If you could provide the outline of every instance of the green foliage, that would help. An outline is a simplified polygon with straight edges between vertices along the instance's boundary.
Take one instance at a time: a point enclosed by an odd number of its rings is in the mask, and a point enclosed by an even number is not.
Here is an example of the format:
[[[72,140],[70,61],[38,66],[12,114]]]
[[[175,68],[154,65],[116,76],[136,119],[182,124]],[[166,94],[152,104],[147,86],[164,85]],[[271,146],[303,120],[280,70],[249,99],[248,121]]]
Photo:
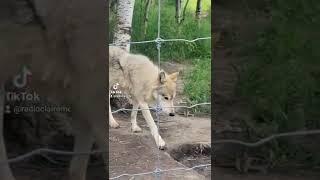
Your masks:
[[[211,39],[207,40],[203,40],[192,43],[179,41],[171,42],[163,42],[161,45],[161,61],[166,61],[171,60],[183,63],[195,64],[190,76],[187,77],[186,89],[184,90],[187,96],[195,103],[207,101],[206,102],[210,101],[210,79]],[[200,37],[206,37],[211,36],[211,1],[202,1],[202,13],[207,15],[199,20],[195,19],[196,0],[190,0],[186,9],[184,21],[180,24],[176,23],[175,12],[175,2],[170,0],[161,0],[161,26],[160,33],[162,39],[194,39]],[[152,1],[148,14],[149,18],[147,23],[146,34],[144,34],[145,28],[145,23],[144,23],[146,7],[145,6],[146,0],[136,0],[135,3],[131,36],[133,41],[153,40],[157,38],[158,30],[158,5],[157,1],[153,0]],[[157,49],[155,43],[149,43],[145,44],[135,44],[131,45],[131,52],[144,54],[154,60],[156,60],[158,56]],[[116,22],[115,17],[115,13],[111,11],[109,18],[110,27],[115,27]],[[109,40],[112,40],[113,36],[113,28],[110,28]],[[185,4],[182,4],[182,12]]]
[[[208,13],[208,17],[202,18],[198,23],[195,17],[195,9],[187,8],[186,11],[185,20],[180,25],[176,22],[174,1],[164,0],[161,5],[161,28],[160,30],[161,38],[166,39],[174,39],[178,38],[189,39],[200,37],[210,36],[211,32],[211,13],[208,9],[210,4],[203,4],[204,9],[203,13]],[[182,61],[186,60],[191,61],[196,58],[211,58],[211,40],[204,40],[193,43],[183,42],[164,42],[161,46],[161,57],[163,61],[169,60]],[[144,35],[144,15],[145,11],[144,7],[145,1],[136,1],[133,22],[132,41],[152,40],[157,37],[158,29],[158,3],[151,4],[149,12],[149,19],[147,25],[146,35]],[[142,53],[154,59],[157,57],[157,50],[155,44],[151,43],[152,44],[142,44],[132,45],[132,51]],[[190,0],[188,7],[194,6],[196,2],[195,0]]]
[[[210,86],[211,40],[205,40],[192,43],[178,41],[174,42],[165,42],[161,44],[161,61],[171,60],[183,62],[188,61],[195,65],[192,71],[186,78],[186,83],[184,91],[185,93],[193,103],[206,102],[210,101]],[[180,24],[176,23],[175,12],[175,6],[174,1],[164,0],[161,5],[161,28],[160,30],[161,38],[166,39],[175,39],[179,38],[188,39],[194,39],[194,38],[210,36],[211,32],[211,20],[210,3],[206,2],[202,4],[203,9],[203,13],[208,13],[208,16],[197,21],[195,17],[195,8],[196,0],[189,0],[185,15],[184,21]],[[158,28],[158,4],[156,3],[152,4],[149,11],[149,20],[147,24],[146,34],[144,36],[144,10],[138,10],[139,8],[144,7],[144,1],[136,1],[133,22],[133,28],[132,37],[133,41],[150,40],[157,38]],[[151,43],[152,44],[144,44],[132,45],[132,51],[142,53],[153,59],[157,59],[157,50],[155,44]],[[202,106],[197,110],[208,111],[209,107]],[[183,11],[184,4],[183,3],[182,9]]]
[[[194,66],[193,68],[188,74],[186,78],[185,87],[184,91],[189,97],[192,103],[193,104],[197,103],[210,102],[211,100],[211,58],[207,58],[203,59],[198,59],[194,62]],[[204,106],[200,108],[203,111],[209,112],[210,111],[210,107]]]
[[[248,58],[248,63],[244,65],[244,70],[239,87],[239,93],[250,100],[254,113],[254,117],[251,123],[256,127],[255,131],[256,135],[261,136],[269,135],[275,133],[307,128],[311,129],[320,128],[319,110],[320,100],[320,51],[319,47],[320,17],[320,3],[316,0],[300,1],[302,0],[275,0],[270,6],[270,12],[272,20],[270,27],[261,34],[254,47],[251,47],[251,54]],[[296,152],[300,152],[300,157],[310,158],[309,155],[301,155],[301,147],[295,147],[288,144],[281,147],[281,152],[278,157],[286,156],[292,158]]]

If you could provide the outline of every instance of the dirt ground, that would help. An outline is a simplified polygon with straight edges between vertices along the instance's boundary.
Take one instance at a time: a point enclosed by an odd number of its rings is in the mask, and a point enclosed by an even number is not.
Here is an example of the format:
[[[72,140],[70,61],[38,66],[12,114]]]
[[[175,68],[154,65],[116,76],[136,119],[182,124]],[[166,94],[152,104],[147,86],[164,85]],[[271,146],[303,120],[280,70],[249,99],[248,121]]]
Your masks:
[[[141,173],[155,170],[155,165],[157,165],[157,157],[159,153],[161,163],[159,168],[163,170],[172,168],[187,167],[170,157],[170,151],[184,144],[195,144],[200,143],[209,145],[211,140],[210,137],[210,118],[199,118],[178,116],[172,117],[160,117],[160,132],[167,144],[167,149],[164,151],[158,151],[154,141],[145,122],[144,122],[143,117],[138,115],[138,122],[143,130],[143,133],[132,133],[130,130],[130,123],[129,116],[123,115],[116,115],[115,117],[121,125],[121,129],[110,129],[110,139],[109,143],[110,157],[109,166],[110,178],[125,173]],[[192,170],[188,171],[174,171],[163,174],[162,179],[205,179],[205,177]],[[136,177],[135,179],[153,179],[153,175],[149,176]],[[211,175],[207,175],[209,180]]]
[[[157,165],[162,170],[166,170],[176,168],[186,168],[198,165],[211,163],[211,159],[210,152],[196,154],[185,152],[187,154],[180,153],[179,147],[186,144],[188,145],[199,144],[210,148],[210,130],[210,118],[186,117],[178,115],[174,117],[160,117],[160,132],[167,144],[167,148],[163,151],[157,149],[156,145],[144,120],[139,112],[137,120],[143,131],[140,133],[132,133],[130,129],[130,118],[129,114],[116,114],[115,117],[121,126],[119,129],[109,129],[109,178],[115,177],[125,173],[132,174],[149,172],[155,170]],[[13,170],[17,180],[67,180],[67,169],[70,157],[62,156],[48,155],[35,156],[28,160],[13,164]],[[161,179],[169,179],[167,180],[181,179],[200,180],[211,179],[211,166],[205,168],[201,167],[194,170],[183,171],[179,170],[165,172],[161,174]],[[89,180],[105,180],[106,174],[101,156],[91,156],[87,176]],[[71,150],[72,138],[60,137],[56,137],[60,140],[61,144],[55,146],[56,149],[64,149]],[[151,174],[144,175],[138,175],[133,178],[146,180],[155,179],[155,174]],[[133,179],[129,175],[118,178],[124,180]],[[176,153],[183,155],[177,160],[174,159]],[[10,154],[11,158],[19,153],[14,154]],[[158,154],[159,156],[160,164],[158,164]],[[15,148],[11,145],[10,149]]]

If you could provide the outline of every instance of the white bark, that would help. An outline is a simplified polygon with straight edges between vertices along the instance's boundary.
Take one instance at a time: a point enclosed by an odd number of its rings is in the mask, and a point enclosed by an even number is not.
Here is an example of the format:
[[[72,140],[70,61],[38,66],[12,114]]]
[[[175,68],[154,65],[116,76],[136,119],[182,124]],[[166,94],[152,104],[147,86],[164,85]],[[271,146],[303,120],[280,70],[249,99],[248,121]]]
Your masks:
[[[114,36],[114,44],[128,51],[130,51],[130,45],[131,44],[127,43],[131,41],[131,36],[132,22],[134,6],[135,0],[119,0],[119,3],[117,7],[117,21],[118,19],[117,25]]]

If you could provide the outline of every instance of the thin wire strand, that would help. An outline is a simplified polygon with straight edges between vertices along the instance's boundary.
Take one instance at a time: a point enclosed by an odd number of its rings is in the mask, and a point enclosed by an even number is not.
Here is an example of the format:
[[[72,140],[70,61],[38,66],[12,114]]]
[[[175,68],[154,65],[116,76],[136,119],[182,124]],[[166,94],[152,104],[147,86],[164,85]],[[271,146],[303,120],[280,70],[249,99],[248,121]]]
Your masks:
[[[160,74],[161,68],[160,64],[161,62],[161,42],[158,40],[162,39],[160,38],[161,24],[161,0],[158,0],[158,32],[156,42],[155,40],[158,53],[158,74]],[[158,146],[157,148],[157,158],[156,171],[155,175],[157,179],[160,179],[161,175],[158,171],[161,167],[160,168],[161,163],[160,158],[160,150]],[[160,143],[160,131],[159,133],[160,125],[160,121],[159,110],[156,111],[157,123],[158,139],[158,143]],[[159,90],[157,90],[157,108],[160,108],[160,99]]]
[[[158,33],[157,37],[160,38],[160,33],[161,25],[160,27],[161,23],[161,18],[160,20],[161,16],[161,0],[158,0]]]
[[[212,165],[210,164],[200,164],[202,165],[197,165],[190,168],[175,168],[163,170],[159,169],[154,171],[145,172],[143,173],[127,174],[128,173],[124,174],[122,174],[108,179],[110,180],[114,179],[118,179],[124,176],[128,176],[132,177],[137,176],[146,175],[156,173],[161,173],[175,171],[189,171],[194,169],[204,167],[208,167]]]
[[[197,106],[207,105],[211,105],[211,103],[210,103],[204,102],[206,103],[201,103],[195,104],[191,106],[166,106],[161,108],[184,108],[191,109]],[[114,111],[112,111],[112,115],[114,113],[117,113],[121,111],[132,111],[147,110],[157,110],[157,107],[152,107],[152,108],[134,109],[130,109],[124,108],[118,109]]]
[[[0,164],[1,165],[5,163],[13,163],[25,160],[33,156],[44,153],[49,153],[59,155],[88,155],[102,153],[108,153],[108,151],[106,149],[105,151],[99,150],[87,152],[75,152],[71,151],[57,150],[46,148],[40,148],[35,150],[34,150],[25,154],[18,156],[14,158],[9,159],[5,161],[1,161]]]
[[[242,145],[248,147],[256,147],[266,143],[274,139],[282,137],[297,136],[302,136],[309,135],[320,134],[320,129],[318,130],[307,130],[291,132],[281,133],[272,135],[268,137],[262,139],[256,142],[251,143],[249,142],[244,142],[239,140],[231,139],[225,139],[213,141],[213,144],[220,144],[224,143],[237,144]]]
[[[184,39],[180,38],[182,39],[162,39],[162,42],[169,42],[182,41],[192,43],[190,42],[195,42],[201,40],[207,40],[212,38],[210,37],[198,37],[200,38],[192,39],[193,40]]]
[[[200,37],[193,39],[190,40],[190,39],[177,38],[173,39],[162,39],[159,35],[159,37],[153,40],[138,41],[128,42],[131,44],[142,44],[158,42],[175,42],[180,41],[187,42],[191,43],[194,42],[201,40],[208,40],[212,38],[210,37]],[[109,44],[109,46],[117,46],[116,44],[112,43],[113,44]]]

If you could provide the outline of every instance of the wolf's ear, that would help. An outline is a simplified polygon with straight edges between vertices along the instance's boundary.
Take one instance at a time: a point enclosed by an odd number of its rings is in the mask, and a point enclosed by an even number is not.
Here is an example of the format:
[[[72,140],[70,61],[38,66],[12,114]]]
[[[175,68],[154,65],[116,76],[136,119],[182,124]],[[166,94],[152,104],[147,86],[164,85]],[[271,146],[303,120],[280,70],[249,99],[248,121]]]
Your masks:
[[[161,84],[165,83],[166,81],[166,75],[164,71],[161,71],[159,74],[159,80]]]
[[[179,74],[179,72],[176,72],[169,75],[169,76],[172,80],[173,81],[177,81],[177,78]]]

